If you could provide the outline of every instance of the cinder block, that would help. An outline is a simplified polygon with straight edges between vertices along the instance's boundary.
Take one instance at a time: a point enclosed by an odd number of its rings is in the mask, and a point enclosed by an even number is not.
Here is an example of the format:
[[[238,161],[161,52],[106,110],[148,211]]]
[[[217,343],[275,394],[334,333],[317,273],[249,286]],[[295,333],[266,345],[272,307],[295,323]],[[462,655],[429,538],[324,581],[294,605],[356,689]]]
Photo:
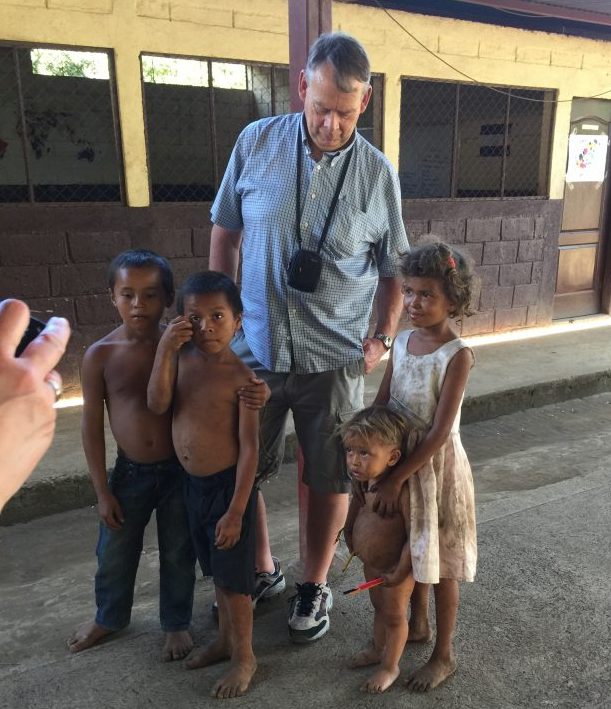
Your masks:
[[[577,53],[551,50],[551,64],[557,66],[581,69],[583,65],[583,53]]]
[[[182,22],[188,22],[202,25],[226,27],[233,28],[233,10],[229,9],[221,9],[207,6],[203,6],[196,0],[172,1],[170,7],[170,17],[171,21]]]
[[[467,243],[460,245],[459,250],[471,261],[474,266],[480,265],[482,264],[484,244],[480,242],[481,243]]]
[[[430,225],[430,233],[438,236],[444,241],[451,244],[455,243],[460,244],[465,243],[465,231],[466,225],[465,220],[453,220],[449,221],[443,220],[431,220]]]
[[[89,264],[54,266],[50,266],[51,284],[51,295],[58,296],[78,296],[105,292],[107,288],[107,264]]]
[[[494,332],[523,327],[526,325],[527,307],[521,308],[513,308],[505,310],[495,310]]]
[[[483,264],[502,264],[515,263],[518,250],[519,241],[505,241],[503,242],[488,242],[484,244],[483,260],[482,261]]]
[[[551,62],[551,52],[549,49],[533,47],[518,47],[516,54],[516,61],[523,63],[549,65]]]
[[[427,220],[404,220],[404,224],[410,245],[414,245],[417,244],[423,235],[428,234],[429,230],[429,224]]]
[[[473,218],[467,219],[466,230],[466,242],[484,242],[499,241],[501,237],[501,218],[497,217],[488,219],[478,218]]]
[[[532,239],[534,240],[520,241],[518,250],[517,261],[521,262],[532,261],[541,261],[543,258],[543,251],[545,243],[543,239]],[[516,242],[508,242],[511,243],[518,243]]]
[[[0,266],[0,300],[7,297],[24,299],[42,297],[51,295],[49,275],[49,268],[46,266]]]
[[[92,13],[111,14],[113,9],[113,0],[47,0],[47,7],[50,9],[60,9]]]
[[[502,240],[506,241],[511,240],[524,240],[534,238],[534,219],[531,217],[507,217],[502,219],[502,225],[501,232]]]
[[[118,316],[117,311],[112,303],[109,295],[107,293],[85,296],[75,297],[76,315],[78,326],[87,325],[97,325],[110,324],[116,321]]]
[[[540,284],[542,280],[543,268],[543,261],[537,261],[532,264],[531,283],[535,284]]]
[[[545,236],[546,220],[544,216],[540,216],[535,218],[534,239],[540,238],[544,238]]]
[[[537,304],[539,297],[539,284],[527,284],[523,285],[516,285],[514,291],[513,307],[532,306]]]
[[[497,286],[499,282],[499,272],[500,266],[496,265],[487,265],[485,266],[480,266],[475,268],[475,273],[480,280],[483,286]]]
[[[461,334],[464,336],[468,336],[487,333],[491,333],[494,328],[494,311],[490,310],[485,312],[479,312],[475,313],[470,317],[463,319]]]
[[[195,257],[209,257],[210,250],[211,234],[212,226],[210,226],[192,229],[192,251]]]
[[[135,248],[144,248],[149,249],[163,256],[168,259],[182,257],[190,257],[192,254],[192,248],[191,229],[164,229],[154,230],[146,234],[146,238],[141,236],[136,240],[134,240]]]
[[[71,259],[74,263],[91,263],[102,262],[107,266],[113,258],[123,251],[131,248],[131,240],[129,232],[125,231],[88,232],[68,232],[68,246]]]
[[[75,322],[75,317],[74,298],[59,297],[49,298],[36,298],[28,299],[27,303],[33,315],[41,320],[46,321],[52,317],[63,317],[69,320],[73,326]]]
[[[463,56],[478,57],[479,45],[478,40],[461,39],[454,33],[449,33],[446,35],[443,34],[439,35],[439,53],[443,54]]]
[[[46,0],[0,0],[0,6],[6,5],[7,6],[15,6],[33,8],[46,8]]]
[[[170,20],[170,0],[137,0],[136,7],[136,15],[156,19]]]
[[[531,282],[532,263],[519,263],[515,264],[500,265],[499,284],[502,286],[514,286],[528,284]]]
[[[6,266],[58,264],[66,262],[66,254],[65,235],[60,232],[44,232],[40,233],[12,234],[0,234],[0,265]]]
[[[538,321],[538,305],[532,305],[527,307],[527,319],[526,326],[533,326],[537,325]]]
[[[516,47],[512,44],[501,42],[494,42],[480,41],[479,46],[479,56],[482,58],[516,62]]]
[[[196,258],[180,258],[171,260],[171,264],[174,274],[175,284],[177,291],[187,277],[197,272],[209,270],[209,260],[206,258],[198,257]]]
[[[281,17],[270,15],[263,15],[247,13],[236,11],[234,14],[234,27],[237,29],[245,29],[251,31],[257,31],[283,35],[288,35],[288,21],[287,17]]]

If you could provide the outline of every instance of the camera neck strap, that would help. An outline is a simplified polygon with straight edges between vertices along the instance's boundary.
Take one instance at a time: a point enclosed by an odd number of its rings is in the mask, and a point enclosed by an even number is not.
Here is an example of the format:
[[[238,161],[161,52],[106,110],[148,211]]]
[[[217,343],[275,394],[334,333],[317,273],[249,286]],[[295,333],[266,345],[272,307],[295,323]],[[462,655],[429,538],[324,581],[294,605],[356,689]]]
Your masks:
[[[332,218],[343,186],[350,161],[356,146],[354,141],[351,148],[347,150],[347,154],[345,155],[340,176],[338,182],[317,247],[317,253],[320,253],[327,235]],[[302,155],[302,147],[301,130],[298,130],[297,151],[297,167],[296,190],[296,219],[295,223],[296,231],[296,239],[301,250],[302,242],[300,226],[301,218],[301,177]]]

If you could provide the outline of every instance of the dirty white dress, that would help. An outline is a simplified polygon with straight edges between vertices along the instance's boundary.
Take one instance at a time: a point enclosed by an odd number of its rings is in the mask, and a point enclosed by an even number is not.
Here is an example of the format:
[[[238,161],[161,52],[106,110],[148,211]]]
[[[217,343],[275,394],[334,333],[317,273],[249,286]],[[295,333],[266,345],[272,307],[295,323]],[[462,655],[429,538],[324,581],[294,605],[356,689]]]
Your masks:
[[[448,439],[434,456],[415,474],[409,478],[411,526],[411,549],[414,580],[424,583],[438,583],[440,578],[473,581],[476,569],[477,551],[474,492],[471,469],[459,435],[460,407]],[[448,365],[458,351],[469,346],[459,338],[446,343],[430,354],[413,355],[408,352],[407,345],[412,330],[404,330],[396,337],[393,349],[393,371],[390,389],[389,407],[405,416],[410,424],[408,452],[412,450],[425,436],[432,424]]]

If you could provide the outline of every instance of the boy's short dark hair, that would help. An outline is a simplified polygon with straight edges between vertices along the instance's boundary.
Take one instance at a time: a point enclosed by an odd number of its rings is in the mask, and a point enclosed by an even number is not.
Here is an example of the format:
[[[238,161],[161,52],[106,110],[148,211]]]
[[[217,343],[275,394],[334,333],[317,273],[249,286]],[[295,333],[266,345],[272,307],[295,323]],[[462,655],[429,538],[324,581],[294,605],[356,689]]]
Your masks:
[[[131,249],[121,253],[114,258],[109,267],[108,274],[108,280],[109,288],[113,291],[118,271],[123,268],[156,268],[160,271],[162,284],[163,289],[168,297],[173,298],[175,292],[173,275],[171,267],[168,261],[163,257],[150,250],[142,249]]]
[[[205,271],[196,273],[188,277],[180,289],[177,298],[177,311],[179,315],[184,315],[184,305],[185,297],[189,295],[200,295],[210,293],[224,293],[234,315],[237,316],[243,312],[243,307],[238,287],[230,277],[223,273],[215,271]]]

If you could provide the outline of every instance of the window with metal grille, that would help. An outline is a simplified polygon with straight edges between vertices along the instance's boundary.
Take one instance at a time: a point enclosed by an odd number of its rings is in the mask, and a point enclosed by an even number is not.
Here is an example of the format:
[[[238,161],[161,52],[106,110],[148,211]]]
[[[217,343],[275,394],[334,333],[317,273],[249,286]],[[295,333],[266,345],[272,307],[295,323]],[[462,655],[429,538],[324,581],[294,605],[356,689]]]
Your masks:
[[[499,92],[484,86],[445,82],[405,79],[402,83],[400,150],[400,175],[403,198],[503,198],[547,195],[555,91],[497,87]]]
[[[109,54],[102,51],[87,51],[45,48],[2,47],[0,51],[0,203],[15,202],[117,202],[121,200],[121,172]]]
[[[141,59],[145,104],[147,143],[152,202],[187,202],[212,200],[221,181],[236,139],[245,125],[257,119],[290,112],[289,67],[268,64],[240,63],[214,60],[148,55],[142,55]],[[382,77],[372,77],[374,93],[366,112],[361,117],[359,128],[368,139],[380,148],[382,132]]]

